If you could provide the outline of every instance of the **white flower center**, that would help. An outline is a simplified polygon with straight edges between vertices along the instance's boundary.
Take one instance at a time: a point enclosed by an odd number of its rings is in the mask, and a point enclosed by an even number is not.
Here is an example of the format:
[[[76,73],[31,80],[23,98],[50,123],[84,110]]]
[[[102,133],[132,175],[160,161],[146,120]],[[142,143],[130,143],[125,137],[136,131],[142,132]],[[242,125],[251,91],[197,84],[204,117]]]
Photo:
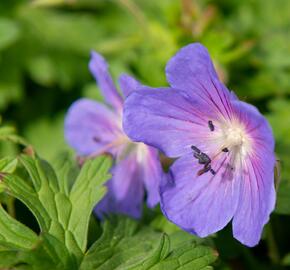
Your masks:
[[[239,127],[230,127],[226,132],[226,141],[229,146],[238,146],[243,144],[243,142],[245,142],[244,134],[243,130]]]
[[[140,165],[144,160],[146,156],[147,156],[148,148],[145,144],[141,143],[137,143],[136,147],[137,155],[137,161]]]
[[[206,145],[192,145],[190,146],[193,152],[193,156],[197,159],[199,164],[204,166],[197,172],[198,176],[208,172],[214,175],[219,172],[221,172],[223,178],[232,180],[234,176],[234,172],[242,168],[243,164],[252,148],[252,140],[243,122],[238,121],[238,119],[234,120],[214,123],[211,119],[208,122],[209,131],[207,131],[208,138],[205,142],[210,144],[206,147],[203,147]],[[221,161],[216,163],[217,160]]]
[[[241,153],[242,157],[249,153],[250,149],[250,145],[251,145],[249,136],[246,131],[243,125],[239,123],[231,123],[230,127],[229,125],[223,129],[223,135],[224,139],[223,142],[224,146],[230,149],[232,148],[234,150]]]

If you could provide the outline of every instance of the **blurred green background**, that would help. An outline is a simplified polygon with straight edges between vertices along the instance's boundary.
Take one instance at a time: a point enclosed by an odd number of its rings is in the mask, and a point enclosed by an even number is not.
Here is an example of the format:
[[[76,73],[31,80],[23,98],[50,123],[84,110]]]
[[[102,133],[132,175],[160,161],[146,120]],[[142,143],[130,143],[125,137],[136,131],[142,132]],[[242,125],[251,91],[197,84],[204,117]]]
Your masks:
[[[219,0],[215,1],[197,0],[77,0],[38,0],[32,1],[16,0],[0,1],[0,113],[4,123],[14,126],[19,134],[25,137],[45,159],[51,160],[67,149],[63,136],[63,118],[70,104],[76,99],[83,96],[102,100],[97,87],[88,70],[88,62],[91,49],[103,54],[110,64],[111,70],[115,79],[123,72],[131,74],[146,84],[154,86],[166,85],[164,70],[167,61],[181,46],[197,41],[203,43],[210,51],[221,79],[243,100],[254,104],[267,116],[273,128],[276,139],[276,150],[281,168],[281,180],[276,211],[269,226],[268,247],[260,246],[250,254],[246,248],[242,248],[230,239],[225,243],[218,243],[221,260],[217,267],[223,269],[274,269],[290,264],[290,260],[287,256],[290,251],[290,217],[290,119],[290,0]],[[19,151],[14,144],[0,144],[1,156]],[[242,265],[250,265],[249,268],[238,268]],[[244,264],[239,262],[240,258],[248,262]]]

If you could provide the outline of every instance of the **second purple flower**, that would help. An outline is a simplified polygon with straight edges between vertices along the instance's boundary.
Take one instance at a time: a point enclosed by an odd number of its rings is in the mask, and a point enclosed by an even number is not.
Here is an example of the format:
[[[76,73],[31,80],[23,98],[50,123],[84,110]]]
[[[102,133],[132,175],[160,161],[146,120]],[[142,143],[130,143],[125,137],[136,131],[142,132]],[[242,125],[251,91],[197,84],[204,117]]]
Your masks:
[[[107,106],[90,99],[81,99],[72,104],[67,114],[65,121],[65,136],[67,141],[76,151],[78,155],[87,158],[93,157],[105,153],[109,153],[115,158],[115,165],[112,169],[112,178],[108,183],[108,192],[104,199],[97,205],[96,212],[100,217],[105,213],[120,213],[129,215],[136,218],[140,218],[143,202],[145,188],[147,191],[147,203],[149,207],[155,206],[159,201],[159,197],[158,188],[162,173],[162,169],[160,164],[157,150],[142,143],[133,143],[122,130],[123,99],[118,92],[109,73],[107,64],[102,56],[93,51],[89,67],[91,72],[95,78],[107,104]],[[124,96],[129,95],[133,90],[137,88],[138,82],[124,75],[119,78],[119,83]]]

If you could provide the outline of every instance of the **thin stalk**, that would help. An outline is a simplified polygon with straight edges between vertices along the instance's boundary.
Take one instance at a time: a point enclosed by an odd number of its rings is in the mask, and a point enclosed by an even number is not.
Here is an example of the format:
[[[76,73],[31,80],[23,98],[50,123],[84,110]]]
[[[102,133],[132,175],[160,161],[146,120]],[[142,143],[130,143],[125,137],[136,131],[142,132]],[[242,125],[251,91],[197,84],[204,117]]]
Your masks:
[[[7,200],[7,211],[11,217],[15,218],[16,217],[15,206],[15,199],[13,197],[9,196]]]
[[[138,6],[137,4],[130,0],[119,0],[119,3],[129,11],[136,19],[139,24],[147,31],[148,29],[147,25],[146,18],[143,12]]]
[[[276,243],[273,231],[272,225],[270,222],[267,227],[267,243],[269,251],[269,256],[274,264],[279,264],[280,260],[280,257],[278,247]]]

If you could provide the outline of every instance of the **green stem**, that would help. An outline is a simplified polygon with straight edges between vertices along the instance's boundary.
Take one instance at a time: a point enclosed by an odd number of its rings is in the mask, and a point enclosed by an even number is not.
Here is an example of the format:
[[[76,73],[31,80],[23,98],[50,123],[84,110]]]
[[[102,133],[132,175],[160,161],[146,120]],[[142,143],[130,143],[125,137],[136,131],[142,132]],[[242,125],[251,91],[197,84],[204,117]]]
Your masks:
[[[137,4],[130,0],[119,0],[119,3],[123,6],[135,17],[138,22],[144,29],[146,31],[148,30],[147,27],[146,17],[145,16],[141,9],[139,8]]]
[[[16,217],[15,206],[14,201],[16,200],[13,197],[9,196],[7,200],[7,211],[11,217],[15,218]]]
[[[269,251],[269,256],[274,264],[279,264],[280,260],[280,257],[277,245],[275,239],[273,231],[272,225],[270,222],[267,227],[267,243]]]

